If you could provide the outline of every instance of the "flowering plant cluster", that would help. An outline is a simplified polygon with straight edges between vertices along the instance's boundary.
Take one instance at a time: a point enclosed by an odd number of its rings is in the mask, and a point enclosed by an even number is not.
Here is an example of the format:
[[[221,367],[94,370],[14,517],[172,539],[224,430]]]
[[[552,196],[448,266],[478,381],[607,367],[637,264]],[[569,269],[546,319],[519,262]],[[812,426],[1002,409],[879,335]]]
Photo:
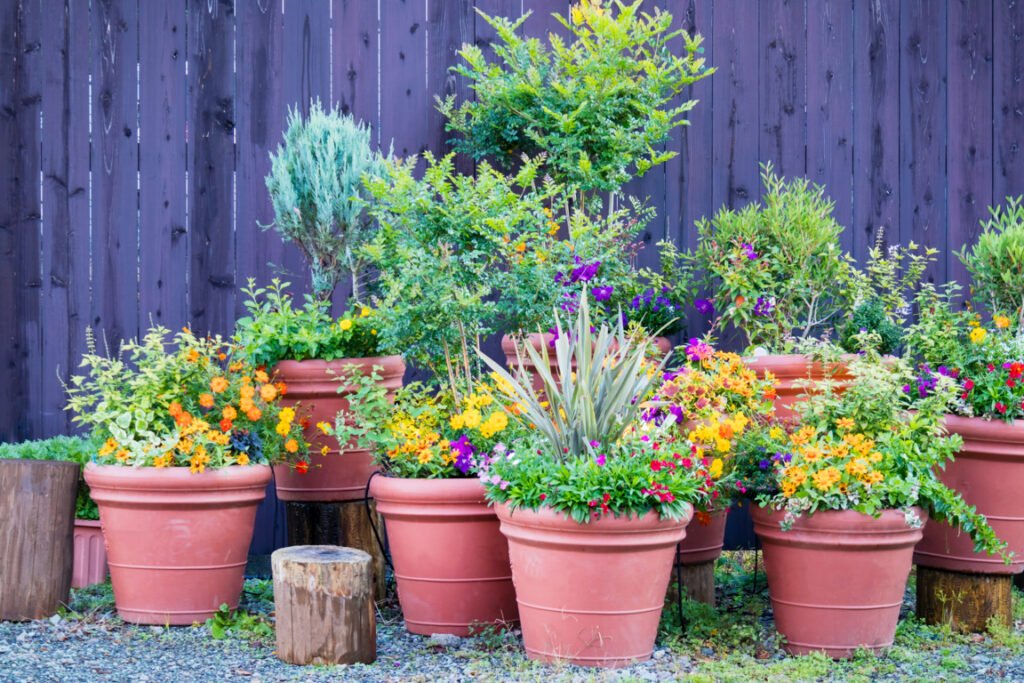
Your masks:
[[[786,512],[784,528],[792,524],[796,517],[822,510],[851,510],[875,516],[887,509],[903,509],[911,526],[923,524],[911,508],[918,506],[970,534],[978,549],[994,554],[1003,553],[1006,545],[998,539],[984,517],[938,479],[936,470],[950,460],[963,443],[959,436],[946,434],[942,420],[957,388],[947,376],[938,376],[932,391],[909,411],[904,389],[912,370],[900,359],[883,359],[871,350],[850,363],[851,380],[840,394],[831,382],[822,382],[798,409],[801,418],[797,424],[765,424],[759,444],[743,456],[757,462],[757,467],[769,473],[775,490],[760,492],[758,502]]]
[[[759,378],[755,372],[746,366],[737,354],[715,351],[707,344],[694,339],[685,348],[687,363],[664,374],[664,379],[642,416],[645,421],[658,423],[671,422],[673,432],[693,445],[694,455],[708,467],[710,477],[716,484],[709,494],[713,504],[722,494],[746,493],[744,481],[732,478],[735,468],[734,441],[742,436],[752,420],[765,420],[773,414],[775,391],[773,377]]]
[[[284,383],[274,383],[264,368],[253,366],[239,348],[218,338],[199,338],[186,328],[175,336],[172,348],[167,348],[168,329],[154,326],[140,342],[126,341],[118,355],[110,357],[97,354],[92,340],[81,364],[87,371],[70,379],[68,409],[75,412],[74,422],[91,427],[94,439],[101,444],[96,459],[100,464],[164,467],[188,466],[193,473],[231,465],[264,464],[300,454],[307,448],[293,410],[278,405],[287,388]]]
[[[353,303],[346,312],[336,319],[330,315],[330,304],[306,294],[303,307],[296,307],[292,297],[286,291],[290,284],[274,278],[268,288],[256,288],[254,280],[249,279],[247,287],[241,290],[250,298],[244,303],[249,314],[236,322],[236,339],[254,363],[270,367],[282,360],[290,360],[360,358],[377,356],[380,352],[377,335],[378,316],[370,306]]]

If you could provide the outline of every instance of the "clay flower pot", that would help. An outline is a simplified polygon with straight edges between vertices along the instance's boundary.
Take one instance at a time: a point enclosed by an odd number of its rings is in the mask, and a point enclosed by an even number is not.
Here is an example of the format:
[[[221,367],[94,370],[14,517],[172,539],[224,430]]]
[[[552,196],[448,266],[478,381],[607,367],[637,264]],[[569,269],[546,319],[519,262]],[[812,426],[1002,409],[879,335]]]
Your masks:
[[[563,514],[546,508],[512,510],[500,503],[495,507],[508,543],[527,657],[546,662],[560,661],[585,666],[620,667],[650,659],[678,543],[684,538],[689,515],[681,521],[663,520],[653,511],[640,518],[607,517],[580,524]]]
[[[892,645],[912,560],[913,548],[922,536],[922,529],[908,527],[902,510],[886,510],[878,519],[853,511],[822,511],[798,518],[791,530],[783,532],[779,525],[785,514],[754,505],[751,509],[756,531],[761,540],[776,628],[788,641],[783,647],[792,655],[821,651],[834,658],[850,658],[857,648],[879,651]]]
[[[684,565],[693,565],[716,561],[720,557],[724,544],[726,525],[729,509],[725,508],[711,512],[707,516],[696,514],[686,528],[686,537],[678,544],[677,563]]]
[[[322,421],[333,425],[338,412],[348,408],[347,396],[353,388],[343,386],[339,380],[347,365],[356,365],[368,374],[379,365],[382,384],[390,390],[401,388],[405,365],[400,355],[354,359],[281,361],[274,368],[274,377],[287,385],[287,392],[280,402],[282,407],[294,407],[300,419],[305,420],[304,436],[309,445],[310,469],[303,473],[286,464],[276,465],[274,469],[277,497],[285,501],[334,502],[363,499],[368,478],[376,469],[371,452],[363,449],[348,450],[341,455],[335,437],[325,435],[315,426]],[[325,445],[329,449],[325,455],[322,450]]]
[[[516,347],[516,341],[511,335],[504,335],[501,340],[501,347],[506,359],[506,365],[513,373],[518,367],[520,358],[517,354]],[[542,389],[543,385],[534,365],[528,355],[523,351],[521,360],[524,368],[531,376],[534,389]],[[547,333],[541,334],[533,333],[526,336],[526,340],[539,352],[542,345],[549,344],[554,335]],[[665,337],[656,337],[652,340],[661,355],[667,355],[672,349],[672,343]],[[554,349],[549,346],[550,366],[554,376],[558,377],[557,364]]]
[[[805,354],[778,354],[747,357],[743,359],[745,364],[757,373],[759,378],[764,378],[766,371],[772,372],[776,379],[775,417],[782,419],[792,419],[796,417],[794,405],[803,400],[802,396],[809,389],[800,385],[808,380],[817,381],[823,380],[830,374],[833,379],[840,381],[851,379],[842,361],[830,369],[818,361],[810,362]]]
[[[371,493],[385,522],[397,583],[399,602],[410,633],[426,635],[441,633],[468,636],[473,625],[516,623],[518,616],[506,542],[500,531],[497,517],[486,501],[484,487],[478,479],[413,479],[378,476],[371,481]]]
[[[207,620],[225,603],[233,609],[238,605],[256,511],[272,475],[268,465],[232,466],[193,475],[187,468],[130,467],[89,463],[84,472],[93,500],[98,504],[117,609],[123,620],[137,624],[186,625]]]
[[[100,521],[76,519],[74,527],[74,560],[72,582],[72,588],[81,588],[104,582],[108,575],[107,556]]]
[[[961,494],[969,505],[985,516],[998,537],[1009,544],[1009,550],[1017,554],[1012,564],[1005,564],[1000,557],[975,552],[969,535],[942,522],[930,520],[925,529],[924,538],[915,551],[914,562],[919,565],[956,572],[999,574],[1015,574],[1024,571],[1024,498],[1020,493],[1020,484],[1024,482],[1024,419],[1009,423],[993,420],[947,416],[944,423],[950,433],[962,435],[964,441],[962,449],[938,474],[943,483]]]

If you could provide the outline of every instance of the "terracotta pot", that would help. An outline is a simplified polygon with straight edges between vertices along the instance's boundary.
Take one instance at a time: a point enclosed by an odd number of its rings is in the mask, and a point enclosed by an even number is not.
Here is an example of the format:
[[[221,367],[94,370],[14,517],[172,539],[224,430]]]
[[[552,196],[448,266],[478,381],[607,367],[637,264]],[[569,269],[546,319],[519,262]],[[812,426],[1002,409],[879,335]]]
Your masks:
[[[505,334],[501,341],[501,347],[506,359],[506,366],[512,371],[517,367],[520,359],[516,350],[515,338]],[[544,388],[541,379],[528,355],[524,352],[522,356],[522,362],[524,367],[530,375],[535,389]],[[540,351],[542,345],[548,345],[553,336],[549,333],[540,334],[539,333],[528,334],[526,338],[533,348]],[[655,337],[653,341],[661,355],[667,355],[673,348],[671,342],[666,337]],[[558,375],[554,349],[548,346],[551,370],[556,378]]]
[[[711,512],[708,516],[696,514],[686,528],[686,537],[678,544],[677,563],[684,565],[701,564],[714,561],[720,557],[724,544],[726,525],[728,514],[728,508]]]
[[[619,667],[650,659],[678,542],[684,538],[689,515],[681,521],[661,520],[654,511],[640,518],[607,517],[580,524],[565,515],[546,508],[510,510],[507,505],[495,505],[503,533],[507,538],[527,657],[546,662],[560,661],[585,666]]]
[[[401,386],[406,364],[399,355],[356,359],[283,361],[274,366],[274,377],[287,385],[287,393],[281,400],[281,405],[295,407],[298,419],[307,420],[303,435],[310,444],[310,469],[304,474],[287,465],[275,465],[274,470],[277,498],[286,501],[334,502],[363,499],[368,478],[376,469],[371,452],[364,449],[351,449],[340,455],[337,440],[317,430],[316,423],[323,421],[333,424],[339,411],[348,409],[347,396],[355,389],[349,385],[342,385],[337,378],[343,375],[346,365],[356,365],[365,373],[370,373],[375,365],[380,367],[381,382],[390,392]],[[325,445],[329,448],[325,455],[322,450]]]
[[[851,379],[844,362],[840,362],[830,368],[817,361],[811,362],[807,356],[802,354],[782,354],[747,357],[743,359],[746,365],[757,373],[758,377],[764,378],[766,370],[775,375],[776,383],[775,416],[781,419],[792,419],[796,417],[793,406],[801,401],[808,388],[800,385],[808,380],[817,381],[823,380],[829,373],[833,379],[841,382]]]
[[[762,546],[776,628],[788,640],[784,647],[791,655],[821,651],[834,658],[848,658],[859,648],[877,651],[892,645],[912,560],[913,548],[922,536],[922,529],[908,527],[902,511],[888,509],[878,519],[853,511],[822,511],[798,518],[791,530],[783,532],[779,526],[784,514],[753,505],[751,512]]]
[[[516,623],[518,616],[506,542],[500,531],[497,517],[486,501],[484,487],[478,479],[412,479],[378,476],[371,481],[371,493],[385,522],[397,583],[399,601],[409,632],[425,635],[440,633],[468,636],[474,625]]]
[[[137,468],[89,463],[84,472],[93,500],[98,504],[117,609],[123,620],[138,624],[187,625],[208,619],[225,603],[233,609],[238,605],[256,509],[272,476],[268,465],[233,466],[192,475],[187,468]]]
[[[1006,541],[1016,556],[1012,564],[1005,564],[1000,557],[975,552],[969,535],[942,522],[931,520],[926,527],[923,539],[915,551],[914,562],[919,565],[959,572],[998,574],[1015,574],[1024,571],[1024,496],[1019,492],[1024,480],[1024,419],[1009,423],[993,420],[947,416],[944,421],[949,432],[963,436],[964,444],[954,460],[938,473],[943,483],[960,493],[966,501],[986,517],[998,537]]]
[[[102,532],[100,522],[95,520],[76,519],[74,529],[74,560],[72,582],[72,588],[81,588],[104,582],[107,578],[108,570],[106,549]]]

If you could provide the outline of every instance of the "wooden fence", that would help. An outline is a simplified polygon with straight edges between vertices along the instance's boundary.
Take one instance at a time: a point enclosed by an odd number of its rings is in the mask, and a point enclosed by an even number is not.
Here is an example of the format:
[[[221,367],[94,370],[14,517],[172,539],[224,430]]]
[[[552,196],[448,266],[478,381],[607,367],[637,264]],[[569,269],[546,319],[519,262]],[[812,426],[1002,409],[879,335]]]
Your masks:
[[[135,334],[151,322],[229,333],[241,307],[239,288],[250,275],[264,282],[277,272],[301,284],[305,279],[299,254],[257,226],[272,219],[263,180],[290,106],[319,96],[372,123],[377,141],[400,155],[445,150],[443,121],[432,105],[435,94],[467,95],[465,85],[449,71],[463,42],[488,43],[494,34],[473,10],[513,15],[532,9],[524,31],[537,35],[560,29],[550,12],[567,10],[565,0],[10,0],[0,10],[0,330],[0,441],[50,435],[69,429],[58,373],[66,377],[84,348],[84,327],[91,325],[112,342]],[[862,257],[876,227],[885,226],[891,239],[915,240],[944,249],[930,276],[940,280],[964,275],[950,252],[972,237],[988,203],[1024,188],[1024,1],[1012,0],[646,0],[674,13],[678,24],[706,36],[705,55],[719,72],[693,89],[701,102],[668,146],[680,155],[630,187],[659,212],[643,239],[651,243],[667,236],[691,245],[694,220],[724,205],[737,206],[759,198],[758,162],[772,160],[785,175],[805,174],[829,188],[850,251]]]

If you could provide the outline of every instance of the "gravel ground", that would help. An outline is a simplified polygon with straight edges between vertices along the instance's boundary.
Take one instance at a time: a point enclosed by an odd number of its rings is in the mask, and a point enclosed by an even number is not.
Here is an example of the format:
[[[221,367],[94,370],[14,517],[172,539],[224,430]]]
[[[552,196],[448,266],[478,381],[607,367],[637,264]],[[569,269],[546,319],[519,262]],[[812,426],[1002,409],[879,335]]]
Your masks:
[[[682,636],[675,607],[666,610],[662,636],[652,661],[613,671],[596,671],[567,666],[543,666],[522,657],[517,633],[494,632],[468,639],[418,637],[406,633],[394,604],[383,605],[378,624],[378,661],[372,665],[340,667],[296,667],[275,659],[272,642],[250,626],[222,640],[213,639],[207,626],[169,628],[128,626],[113,614],[109,585],[75,592],[68,612],[48,620],[23,623],[0,623],[0,682],[162,683],[316,681],[609,681],[807,681],[1024,681],[1024,608],[1019,609],[1015,628],[992,637],[954,635],[904,619],[894,648],[884,657],[865,655],[841,664],[822,657],[786,657],[778,647],[763,586],[763,574],[751,589],[751,573],[738,561],[719,566],[720,611],[691,604],[687,609],[688,631]],[[271,604],[269,581],[248,581],[242,607],[266,625]],[[908,590],[907,609],[911,608],[912,590]]]

